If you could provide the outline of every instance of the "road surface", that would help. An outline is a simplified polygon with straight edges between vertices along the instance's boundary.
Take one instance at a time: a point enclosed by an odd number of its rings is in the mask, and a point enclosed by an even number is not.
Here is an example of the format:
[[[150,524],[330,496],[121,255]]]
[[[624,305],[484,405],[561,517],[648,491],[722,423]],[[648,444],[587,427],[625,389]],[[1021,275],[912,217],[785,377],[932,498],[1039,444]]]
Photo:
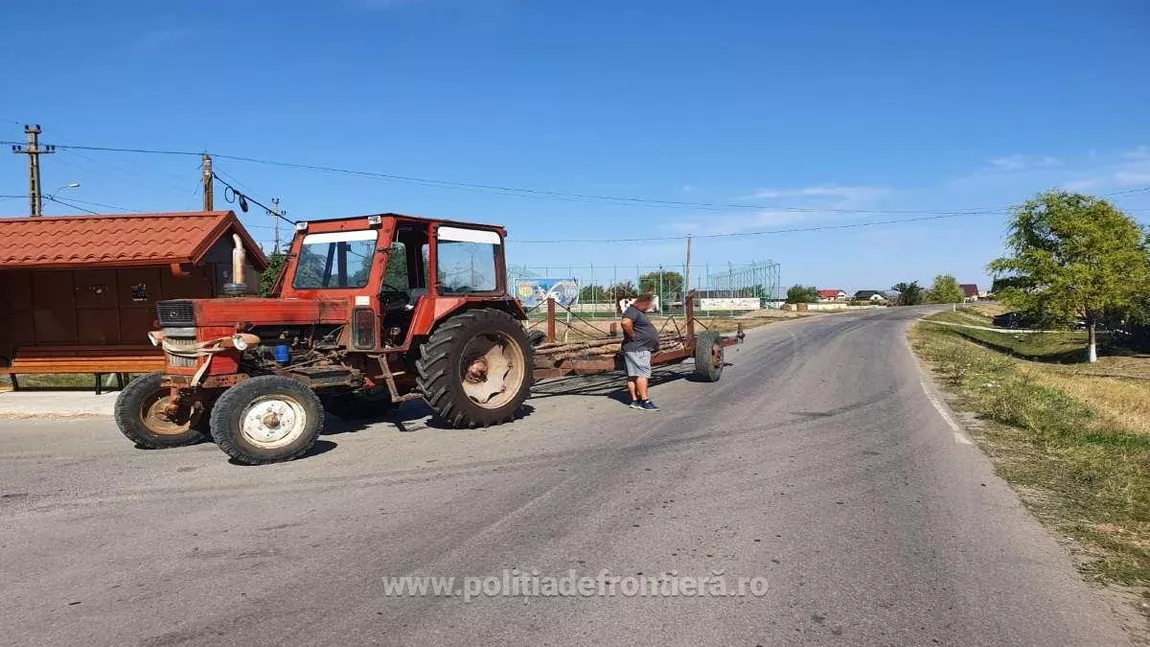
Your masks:
[[[727,352],[731,364],[719,384],[694,383],[672,370],[651,391],[662,412],[633,412],[616,399],[618,378],[543,384],[520,421],[483,432],[437,429],[419,404],[403,408],[395,422],[356,426],[333,420],[313,456],[264,468],[233,465],[211,444],[164,451],[136,450],[105,419],[0,421],[0,548],[3,600],[0,630],[5,645],[243,645],[794,645],[1115,646],[1126,640],[1103,600],[1080,581],[1066,553],[1027,515],[976,448],[955,433],[928,399],[903,336],[916,311],[898,309],[774,324],[751,332],[746,343]],[[539,577],[646,578],[674,572],[680,596],[629,596],[597,587],[586,596],[481,597],[387,596],[384,579],[408,576],[500,578],[510,568]],[[766,596],[686,596],[686,582],[713,587],[711,577],[733,587],[737,578],[766,578]]]

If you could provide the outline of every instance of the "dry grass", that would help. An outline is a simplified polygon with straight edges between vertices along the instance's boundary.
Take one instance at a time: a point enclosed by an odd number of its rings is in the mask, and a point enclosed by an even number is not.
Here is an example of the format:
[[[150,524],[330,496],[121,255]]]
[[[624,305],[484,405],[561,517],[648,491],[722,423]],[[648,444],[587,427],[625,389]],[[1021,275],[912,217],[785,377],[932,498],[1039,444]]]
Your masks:
[[[1056,389],[1077,400],[1088,402],[1097,413],[1101,424],[1126,430],[1135,434],[1150,436],[1150,380],[1145,381],[1096,376],[1082,372],[1072,372],[1034,365],[1027,361],[1021,368],[1022,373],[1037,384]]]
[[[963,308],[984,317],[990,318],[1010,311],[1010,308],[998,303],[972,303]]]
[[[1076,541],[1083,572],[1098,582],[1132,588],[1150,599],[1150,381],[1109,378],[1082,372],[1077,366],[1016,359],[1003,344],[991,344],[968,333],[981,332],[919,323],[910,332],[915,350],[944,381],[954,408],[976,413],[981,422],[970,432],[995,463],[997,471],[1015,488],[1023,502],[1041,521]],[[1035,357],[1060,357],[1062,341],[1057,336],[1019,335]],[[949,319],[957,313],[944,313]]]

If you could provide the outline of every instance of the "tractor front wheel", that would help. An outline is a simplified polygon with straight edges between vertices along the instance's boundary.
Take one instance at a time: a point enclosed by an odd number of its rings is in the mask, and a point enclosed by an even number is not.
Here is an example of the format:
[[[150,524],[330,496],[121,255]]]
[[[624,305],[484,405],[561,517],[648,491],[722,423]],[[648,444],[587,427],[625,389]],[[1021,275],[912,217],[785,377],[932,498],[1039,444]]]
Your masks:
[[[421,348],[421,357],[417,362],[418,384],[429,406],[453,427],[462,428],[496,425],[511,420],[529,394],[533,379],[533,362],[532,349],[522,324],[506,312],[487,308],[466,311],[452,316],[440,325]]]
[[[257,376],[235,385],[223,393],[213,407],[211,418],[211,434],[218,446],[238,462],[250,465],[256,465],[290,460],[305,454],[314,444],[323,425],[324,410],[320,400],[313,390],[290,378],[281,376]]]
[[[158,372],[142,376],[130,382],[118,395],[114,408],[114,418],[120,431],[140,448],[161,449],[195,444],[204,441],[208,432],[207,415],[185,408],[172,417],[167,410],[170,399],[170,389],[162,385],[163,374]]]

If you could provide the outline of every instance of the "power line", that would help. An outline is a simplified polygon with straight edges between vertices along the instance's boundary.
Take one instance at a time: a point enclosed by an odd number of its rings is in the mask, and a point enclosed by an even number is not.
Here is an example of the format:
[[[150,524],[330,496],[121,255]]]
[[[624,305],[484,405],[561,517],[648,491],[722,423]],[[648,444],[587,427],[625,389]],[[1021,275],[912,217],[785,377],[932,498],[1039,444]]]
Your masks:
[[[251,202],[262,208],[267,212],[280,218],[291,224],[295,225],[296,221],[291,220],[283,216],[231,184],[213,172],[212,176],[215,180],[225,185],[226,188],[231,191],[234,196],[233,200],[228,200],[226,191],[224,199],[231,203],[234,199],[239,199],[242,210],[246,212],[245,201]]]
[[[140,213],[147,213],[146,211],[142,210],[113,205],[87,200],[83,200],[75,198],[69,198],[70,201],[82,204],[86,204],[125,212]]]
[[[760,204],[705,202],[657,199],[642,197],[569,192],[489,184],[462,182],[319,165],[288,162],[228,154],[209,153],[213,158],[280,167],[378,179],[451,189],[519,197],[530,197],[589,202],[605,202],[624,205],[720,211],[739,210],[769,210],[802,213],[881,214],[952,214],[975,215],[986,213],[1000,213],[1000,209],[938,210],[816,208],[787,206],[775,207]],[[202,152],[175,150],[89,146],[69,144],[59,144],[58,149],[178,156],[201,156]]]
[[[49,201],[64,205],[92,215],[105,215],[99,213],[57,198],[51,195],[43,196]]]
[[[789,233],[859,228],[883,225],[939,220],[977,215],[997,215],[1002,212],[987,212],[978,214],[964,213],[939,214],[910,218],[872,221],[834,225],[821,225],[772,230],[710,234],[697,234],[674,236],[624,238],[612,239],[576,239],[554,240],[514,240],[519,244],[559,244],[606,243],[680,241],[690,238],[697,239],[703,238],[708,239],[759,236]]]

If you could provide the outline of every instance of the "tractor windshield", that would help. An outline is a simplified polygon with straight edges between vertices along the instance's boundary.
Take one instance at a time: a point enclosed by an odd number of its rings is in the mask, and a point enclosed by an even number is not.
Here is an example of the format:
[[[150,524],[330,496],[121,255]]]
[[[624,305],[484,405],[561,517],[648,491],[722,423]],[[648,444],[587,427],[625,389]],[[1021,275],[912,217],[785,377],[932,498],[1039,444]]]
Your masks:
[[[368,285],[378,232],[374,230],[309,234],[303,238],[293,285],[297,289],[344,288],[362,288]]]

